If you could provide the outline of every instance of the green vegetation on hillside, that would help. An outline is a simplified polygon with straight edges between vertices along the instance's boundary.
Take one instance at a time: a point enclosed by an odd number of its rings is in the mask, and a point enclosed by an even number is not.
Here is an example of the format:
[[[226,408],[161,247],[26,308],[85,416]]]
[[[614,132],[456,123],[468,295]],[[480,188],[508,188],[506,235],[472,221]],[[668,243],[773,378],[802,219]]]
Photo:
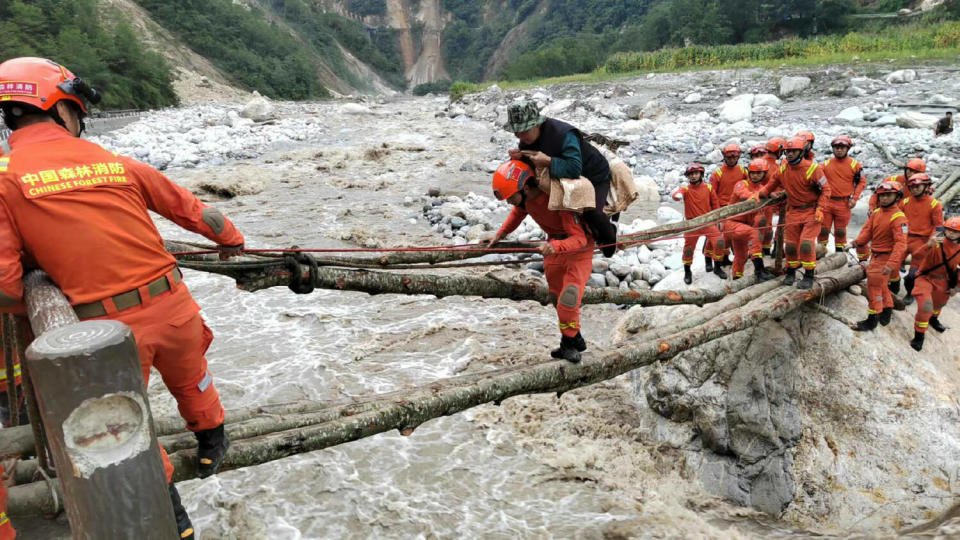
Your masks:
[[[144,50],[132,25],[123,21],[107,23],[99,19],[96,0],[36,0],[29,2],[14,0],[0,2],[0,53],[4,59],[22,56],[36,56],[49,58],[64,65],[78,76],[86,80],[103,93],[103,100],[99,107],[104,109],[129,108],[143,109],[164,107],[178,103],[173,87],[170,67],[161,55]]]
[[[734,65],[749,65],[759,62],[804,58],[811,60],[845,54],[850,57],[867,53],[881,53],[896,56],[931,50],[960,48],[960,22],[953,21],[937,24],[919,23],[869,34],[854,32],[843,35],[835,35],[804,39],[797,38],[766,43],[710,46],[697,45],[681,48],[669,48],[651,52],[617,53],[607,60],[602,69],[609,73],[678,69],[690,67],[720,67]]]
[[[386,14],[386,0],[349,0],[348,7],[349,11],[355,14],[363,16],[373,15],[382,16]]]

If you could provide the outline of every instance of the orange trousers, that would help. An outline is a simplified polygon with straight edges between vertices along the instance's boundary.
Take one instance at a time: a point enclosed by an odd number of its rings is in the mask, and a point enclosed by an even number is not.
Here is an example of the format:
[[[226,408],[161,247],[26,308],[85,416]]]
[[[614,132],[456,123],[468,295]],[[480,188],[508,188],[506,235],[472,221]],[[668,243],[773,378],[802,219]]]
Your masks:
[[[17,534],[7,514],[8,500],[8,493],[6,487],[0,482],[0,540],[15,540]],[[0,475],[3,475],[4,470],[2,466],[0,466]]]
[[[206,352],[214,336],[202,319],[198,307],[185,285],[181,281],[172,291],[163,293],[137,306],[97,318],[115,320],[125,323],[132,329],[137,344],[145,386],[149,380],[151,366],[156,368],[168,389],[177,401],[180,414],[185,420],[188,429],[194,432],[218,427],[224,420],[224,410],[207,368]],[[173,468],[161,447],[168,482],[172,479]]]
[[[547,282],[551,300],[555,302],[558,319],[558,324],[562,334],[568,337],[575,337],[580,331],[580,306],[585,287],[592,271],[592,264],[593,254],[592,249],[587,248],[581,251],[566,253],[558,253],[544,257],[544,271]]]
[[[784,232],[785,256],[788,267],[796,269],[802,265],[806,270],[816,268],[816,258],[815,245],[820,229],[820,223],[815,222],[815,207],[805,208],[788,207]]]
[[[823,219],[820,225],[821,227],[818,239],[820,244],[826,245],[829,239],[829,235],[832,228],[835,239],[835,246],[842,249],[846,247],[847,243],[847,227],[851,219],[852,212],[848,205],[849,199],[846,198],[837,200],[831,198],[823,208]]]
[[[930,319],[934,316],[939,316],[942,309],[947,303],[949,299],[947,292],[947,280],[945,276],[939,275],[925,275],[917,278],[913,289],[913,295],[917,304],[914,327],[917,332],[925,333],[928,327]]]
[[[728,221],[724,223],[724,235],[728,241],[732,246],[734,257],[732,268],[735,278],[742,277],[747,260],[754,257],[758,258],[762,257],[762,231],[752,226],[742,222],[734,221]]]
[[[706,238],[703,250],[704,255],[712,258],[716,261],[722,261],[724,256],[727,252],[727,248],[723,240],[723,236],[715,224],[685,233],[684,238],[684,245],[682,254],[683,264],[687,265],[692,264],[696,245],[702,235]]]
[[[883,274],[883,269],[888,265],[890,257],[890,253],[879,253],[873,252],[867,271],[868,314],[876,314],[881,312],[885,308],[893,308],[893,296],[887,285],[888,280],[888,276]],[[892,273],[898,273],[897,268]]]

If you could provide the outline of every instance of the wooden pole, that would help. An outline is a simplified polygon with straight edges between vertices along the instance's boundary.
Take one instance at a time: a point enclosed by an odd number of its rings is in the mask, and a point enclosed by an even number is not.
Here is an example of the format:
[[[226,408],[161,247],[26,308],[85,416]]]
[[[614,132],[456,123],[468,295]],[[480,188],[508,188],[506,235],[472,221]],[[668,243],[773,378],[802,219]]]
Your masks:
[[[15,368],[16,359],[15,352],[16,333],[12,314],[2,314],[2,335],[6,380],[6,389],[9,420],[6,427],[11,427],[19,425],[19,400],[17,380],[17,376]]]
[[[163,465],[153,427],[136,346],[131,329],[118,321],[101,320],[82,322],[49,331],[38,336],[26,351],[38,397],[39,407],[48,436],[74,538],[128,538],[163,539],[176,538],[177,530]]]
[[[777,229],[775,236],[775,249],[776,253],[775,272],[778,275],[783,273],[783,269],[785,242],[786,205],[785,204],[780,207]]]
[[[28,323],[25,318],[17,316],[16,321],[17,330],[16,341],[17,354],[22,363],[22,390],[24,394],[34,447],[38,460],[39,467],[49,475],[52,471],[49,462],[46,436],[44,431],[35,393],[26,360],[26,348],[32,339]]]

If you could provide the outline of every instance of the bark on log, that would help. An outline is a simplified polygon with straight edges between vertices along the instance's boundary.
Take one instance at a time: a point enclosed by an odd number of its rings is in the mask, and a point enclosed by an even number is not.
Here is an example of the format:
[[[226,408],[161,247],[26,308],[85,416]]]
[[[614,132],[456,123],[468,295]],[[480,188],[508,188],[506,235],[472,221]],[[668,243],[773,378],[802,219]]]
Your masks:
[[[960,182],[955,182],[953,186],[943,194],[940,198],[942,205],[945,207],[949,206],[960,193]]]
[[[736,215],[766,207],[778,205],[786,201],[786,193],[780,193],[762,201],[744,201],[726,206],[689,220],[654,227],[637,233],[622,236],[617,240],[622,243],[639,243],[664,238],[682,236],[684,232],[695,230],[715,221],[727,219]]]
[[[955,182],[960,178],[960,168],[957,168],[947,177],[937,184],[934,190],[933,196],[939,199],[948,191],[953,187]]]
[[[893,154],[888,148],[881,144],[868,138],[866,140],[872,144],[883,156],[887,162],[902,170],[904,167],[904,162],[897,160]]]
[[[865,271],[859,265],[821,274],[811,291],[801,291],[788,286],[771,291],[771,301],[731,311],[695,329],[677,333],[662,339],[629,344],[609,352],[599,358],[587,358],[577,365],[562,361],[551,361],[466,376],[475,378],[468,384],[456,384],[457,378],[437,382],[428,387],[407,391],[407,399],[392,397],[380,408],[322,424],[236,441],[228,453],[222,470],[254,465],[355,440],[395,429],[406,435],[428,420],[462,411],[484,403],[498,403],[507,398],[523,394],[554,392],[560,393],[611,378],[658,360],[663,361],[699,345],[758,324],[766,320],[783,316],[809,301],[845,288],[864,279]],[[195,450],[182,450],[169,456],[177,469],[176,480],[194,478]],[[31,508],[53,505],[48,492],[39,493],[36,483],[20,487],[32,494]]]

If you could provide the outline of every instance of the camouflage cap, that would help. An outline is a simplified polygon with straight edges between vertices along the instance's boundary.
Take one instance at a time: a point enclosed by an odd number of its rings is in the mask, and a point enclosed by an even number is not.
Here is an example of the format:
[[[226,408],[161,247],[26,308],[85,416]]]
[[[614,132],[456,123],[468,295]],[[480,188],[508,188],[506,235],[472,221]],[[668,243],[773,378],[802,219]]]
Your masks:
[[[523,132],[543,123],[546,118],[541,114],[539,109],[535,102],[529,101],[523,101],[509,105],[507,112],[508,120],[504,127],[508,131],[512,133],[518,133]]]

